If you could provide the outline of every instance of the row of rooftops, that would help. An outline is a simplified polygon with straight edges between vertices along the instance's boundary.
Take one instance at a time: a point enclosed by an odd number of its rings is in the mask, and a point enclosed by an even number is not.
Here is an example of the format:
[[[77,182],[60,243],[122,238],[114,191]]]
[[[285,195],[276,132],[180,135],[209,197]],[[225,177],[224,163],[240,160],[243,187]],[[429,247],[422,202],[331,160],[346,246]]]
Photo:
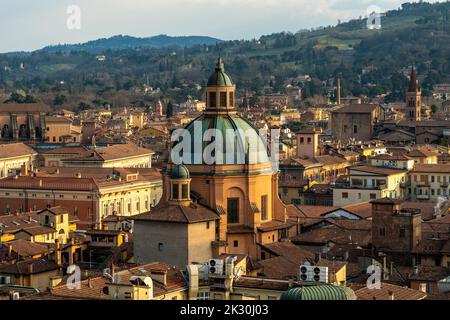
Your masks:
[[[39,167],[28,175],[18,175],[5,178],[0,180],[0,188],[5,189],[55,190],[92,191],[107,187],[130,184],[141,183],[161,183],[162,179],[160,172],[158,170],[150,168],[129,169],[101,168],[80,168],[58,167]]]
[[[105,300],[109,299],[108,291],[110,286],[132,286],[137,278],[143,279],[147,277],[152,278],[153,288],[153,298],[161,298],[168,294],[176,292],[189,292],[189,277],[177,267],[159,262],[154,262],[147,264],[122,268],[114,272],[120,280],[113,282],[109,277],[92,275],[82,280],[79,284],[79,288],[74,290],[66,284],[67,276],[63,277],[61,283],[45,292],[28,294],[20,298],[24,300]],[[325,284],[305,284],[278,278],[262,277],[242,276],[234,280],[233,287],[237,289],[264,290],[282,293],[281,299],[294,300],[324,299],[331,300],[345,300],[349,299],[368,300],[392,300],[395,296],[395,300],[422,300],[428,295],[420,291],[382,282],[382,288],[373,292],[368,291],[367,288],[354,284],[347,288]],[[0,266],[0,273],[3,268],[10,273],[27,273],[32,262],[31,269],[37,272],[42,272],[59,269],[52,261],[42,260],[22,262],[14,266]],[[333,273],[345,264],[330,263],[330,267],[334,267]],[[210,281],[206,283],[202,282],[200,286],[207,286],[214,287],[214,283]],[[274,260],[278,258],[273,258],[265,261]],[[273,248],[276,252],[278,248]],[[321,265],[326,262],[321,261]],[[297,265],[294,269],[298,269]]]
[[[68,214],[69,223],[74,223],[78,221],[78,218],[68,213],[67,210],[59,206],[47,208],[39,211],[33,211],[22,213],[17,213],[4,215],[0,215],[0,229],[1,233],[16,233],[20,231],[24,231],[33,235],[38,234],[42,234],[47,233],[52,229],[46,226],[42,226],[39,222],[39,215],[43,213],[50,213],[54,215]]]
[[[152,150],[140,147],[135,144],[130,142],[122,144],[115,144],[100,148],[90,149],[84,146],[69,146],[46,150],[41,151],[37,151],[23,143],[0,144],[0,159],[10,158],[22,156],[31,156],[39,154],[46,155],[52,155],[69,156],[62,161],[66,161],[75,162],[73,161],[87,162],[91,161],[96,162],[101,161],[101,162],[118,160],[132,157],[145,156],[150,156],[154,154]],[[73,155],[73,159],[69,157]]]
[[[47,150],[42,152],[43,155],[74,155],[73,158],[64,159],[63,162],[66,161],[75,162],[73,161],[83,162],[94,161],[92,162],[103,161],[111,161],[140,156],[150,156],[154,153],[152,150],[140,147],[130,142],[123,144],[115,144],[100,148],[95,148],[94,151],[83,146],[73,147],[65,147]]]

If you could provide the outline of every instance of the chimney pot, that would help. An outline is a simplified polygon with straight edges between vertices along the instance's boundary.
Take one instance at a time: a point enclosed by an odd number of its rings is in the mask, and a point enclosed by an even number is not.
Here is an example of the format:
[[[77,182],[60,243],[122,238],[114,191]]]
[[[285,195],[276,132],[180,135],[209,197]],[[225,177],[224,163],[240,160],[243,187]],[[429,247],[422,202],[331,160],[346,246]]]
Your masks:
[[[395,300],[394,294],[393,291],[390,291],[388,292],[389,296],[390,301],[391,300]]]
[[[315,261],[316,263],[320,261],[321,259],[321,254],[317,252],[315,254]]]

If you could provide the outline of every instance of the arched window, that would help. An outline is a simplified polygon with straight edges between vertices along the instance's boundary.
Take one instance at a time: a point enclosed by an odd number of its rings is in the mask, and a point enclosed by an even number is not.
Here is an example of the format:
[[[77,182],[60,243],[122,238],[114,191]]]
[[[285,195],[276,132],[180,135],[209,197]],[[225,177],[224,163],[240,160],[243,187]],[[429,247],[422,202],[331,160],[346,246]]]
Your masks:
[[[228,198],[227,201],[227,217],[228,223],[239,223],[239,198]]]

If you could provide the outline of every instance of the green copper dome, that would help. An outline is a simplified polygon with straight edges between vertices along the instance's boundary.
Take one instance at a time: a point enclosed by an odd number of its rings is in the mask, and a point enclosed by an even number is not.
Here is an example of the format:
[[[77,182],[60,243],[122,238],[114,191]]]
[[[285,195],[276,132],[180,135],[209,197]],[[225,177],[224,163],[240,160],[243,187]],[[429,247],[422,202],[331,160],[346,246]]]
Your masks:
[[[347,287],[338,286],[332,285],[316,285],[314,286],[310,286],[298,287],[290,289],[284,292],[281,297],[281,300],[356,300],[356,296],[353,290]]]
[[[172,170],[171,174],[171,178],[174,179],[189,179],[190,177],[190,175],[188,169],[183,165],[178,165]]]
[[[239,164],[257,164],[270,163],[267,147],[266,143],[257,130],[248,122],[239,116],[230,114],[226,115],[213,115],[203,114],[186,126],[182,136],[180,136],[173,145],[172,151],[172,163],[180,163],[173,158],[174,154],[182,158],[182,163],[186,165],[193,164],[201,164],[205,165],[218,164],[230,165]],[[205,154],[211,157],[205,160]],[[209,160],[213,158],[213,163]],[[183,152],[179,152],[181,148]]]
[[[220,87],[233,86],[233,82],[229,76],[225,73],[223,60],[219,57],[217,63],[215,71],[209,78],[207,85],[209,87]]]

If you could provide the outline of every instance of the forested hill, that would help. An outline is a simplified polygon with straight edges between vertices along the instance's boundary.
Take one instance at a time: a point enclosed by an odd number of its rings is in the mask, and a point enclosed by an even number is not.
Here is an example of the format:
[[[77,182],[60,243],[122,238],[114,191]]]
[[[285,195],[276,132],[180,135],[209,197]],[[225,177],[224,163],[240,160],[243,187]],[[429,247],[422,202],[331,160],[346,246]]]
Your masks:
[[[48,46],[42,49],[42,51],[51,52],[56,52],[60,51],[64,52],[73,51],[85,51],[93,53],[103,52],[109,50],[117,50],[141,48],[160,48],[177,46],[178,47],[190,47],[196,45],[214,45],[221,42],[221,40],[214,38],[203,36],[184,36],[174,37],[165,35],[161,35],[150,37],[141,38],[128,36],[119,35],[110,38],[100,39],[80,44],[71,44]]]
[[[314,81],[303,83],[305,97],[328,93],[336,76],[343,78],[345,94],[373,96],[388,93],[387,101],[402,99],[407,83],[407,72],[413,63],[417,66],[419,77],[426,96],[435,83],[450,82],[450,2],[431,4],[427,3],[403,4],[400,9],[386,12],[381,21],[382,30],[368,30],[365,19],[359,18],[338,25],[291,33],[287,32],[263,36],[259,39],[221,42],[221,46],[226,68],[241,91],[260,92],[269,87],[274,92],[283,92],[287,83],[295,83],[299,75],[310,75]],[[115,91],[136,91],[145,84],[165,92],[174,87],[179,89],[169,93],[182,100],[188,95],[200,97],[203,92],[199,87],[211,72],[217,55],[215,42],[208,44],[197,44],[174,47],[128,48],[107,49],[92,53],[87,51],[45,50],[26,55],[0,55],[0,89],[7,90],[22,89],[34,92],[52,94],[58,93],[87,95],[88,93],[107,100],[114,99]],[[96,57],[100,52],[106,56],[106,61],[99,61]]]

